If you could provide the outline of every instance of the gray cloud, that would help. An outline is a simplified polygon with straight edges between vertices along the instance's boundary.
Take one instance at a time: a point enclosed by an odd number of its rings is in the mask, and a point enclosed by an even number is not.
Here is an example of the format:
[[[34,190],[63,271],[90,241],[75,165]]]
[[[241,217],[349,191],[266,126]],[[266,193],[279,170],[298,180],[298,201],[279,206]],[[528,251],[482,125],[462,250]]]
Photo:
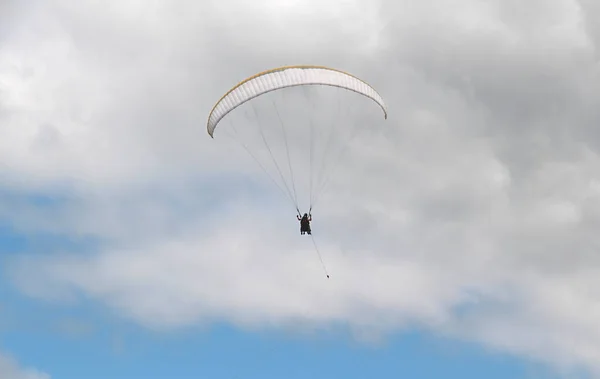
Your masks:
[[[0,153],[7,190],[61,194],[65,200],[57,207],[32,206],[25,201],[0,204],[0,215],[26,234],[45,230],[68,236],[93,236],[103,242],[94,253],[20,257],[7,264],[7,271],[25,294],[58,299],[81,292],[152,328],[168,328],[222,319],[247,327],[284,327],[302,322],[313,327],[326,327],[341,322],[358,331],[380,333],[415,325],[563,367],[582,365],[597,372],[600,354],[598,276],[598,150],[596,126],[599,120],[596,15],[592,2],[557,1],[462,1],[446,7],[437,2],[336,3],[298,2],[288,6],[276,1],[250,5],[240,2],[165,2],[145,9],[123,1],[100,9],[88,2],[57,1],[27,11],[0,53],[0,77],[2,100]],[[298,240],[293,211],[241,150],[206,135],[204,124],[210,107],[231,85],[256,72],[282,64],[312,63],[336,66],[363,77],[379,89],[390,107],[390,119],[352,143],[315,215],[314,231],[333,278],[325,282],[310,240]]]

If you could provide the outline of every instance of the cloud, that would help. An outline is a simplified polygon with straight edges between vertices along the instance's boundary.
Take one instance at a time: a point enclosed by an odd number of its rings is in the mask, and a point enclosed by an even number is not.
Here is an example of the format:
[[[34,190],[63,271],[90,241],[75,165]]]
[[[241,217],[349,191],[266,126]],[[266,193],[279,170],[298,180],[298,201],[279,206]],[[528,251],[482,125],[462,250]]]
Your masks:
[[[47,374],[34,369],[25,369],[20,367],[12,358],[2,355],[0,355],[0,377],[7,379],[51,379],[50,375]]]
[[[67,238],[90,236],[101,242],[93,251],[26,255],[10,261],[4,269],[26,295],[58,300],[82,293],[147,326],[159,329],[223,320],[248,328],[288,327],[301,322],[314,328],[347,325],[356,330],[386,333],[417,325],[441,334],[478,341],[481,345],[537,359],[562,367],[582,366],[600,372],[598,293],[597,223],[600,219],[597,130],[600,93],[592,3],[559,0],[547,1],[431,2],[311,2],[165,2],[142,6],[130,0],[99,7],[90,2],[54,1],[24,9],[0,53],[1,174],[12,201],[0,204],[0,215],[22,233],[50,232]],[[310,239],[299,239],[294,212],[242,150],[207,136],[203,124],[212,105],[231,85],[256,72],[282,64],[313,63],[340,67],[368,80],[382,93],[390,109],[390,118],[380,127],[353,140],[314,216],[315,238],[332,275],[326,280]],[[41,193],[57,199],[55,206],[32,204],[30,197]]]

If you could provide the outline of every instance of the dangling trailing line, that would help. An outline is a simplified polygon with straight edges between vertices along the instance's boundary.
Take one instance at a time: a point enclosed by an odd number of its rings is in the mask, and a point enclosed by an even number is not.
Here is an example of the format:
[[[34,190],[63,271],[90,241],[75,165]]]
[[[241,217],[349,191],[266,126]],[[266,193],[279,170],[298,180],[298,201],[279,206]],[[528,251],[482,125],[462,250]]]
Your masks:
[[[322,266],[327,278],[329,279],[330,277],[328,272],[321,255],[315,240],[313,235],[311,233],[311,237],[313,244],[313,245],[316,251],[322,265]]]

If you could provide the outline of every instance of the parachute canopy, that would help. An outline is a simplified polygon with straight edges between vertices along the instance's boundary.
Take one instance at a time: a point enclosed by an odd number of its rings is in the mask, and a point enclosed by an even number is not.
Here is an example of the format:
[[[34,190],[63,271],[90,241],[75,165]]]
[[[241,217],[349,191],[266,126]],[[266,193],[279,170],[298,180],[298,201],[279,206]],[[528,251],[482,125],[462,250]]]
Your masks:
[[[290,201],[295,205],[296,211],[300,214],[300,201],[307,200],[306,209],[310,212],[329,181],[332,173],[339,173],[337,168],[343,154],[362,126],[366,126],[371,134],[376,120],[381,120],[380,115],[383,110],[383,119],[387,119],[386,105],[376,90],[363,80],[339,70],[321,66],[298,65],[275,68],[253,75],[236,85],[217,101],[208,117],[207,132],[212,138],[218,125],[219,131],[236,139]],[[343,163],[349,175],[354,175],[356,164],[346,159]],[[380,107],[364,107],[369,98]],[[364,138],[359,143],[364,144]]]
[[[214,131],[220,120],[237,107],[254,98],[269,92],[289,87],[305,85],[327,85],[346,89],[363,95],[375,101],[382,109],[387,120],[387,108],[381,96],[369,84],[354,76],[339,70],[322,66],[296,65],[298,66],[286,66],[265,71],[250,77],[238,84],[227,92],[215,105],[210,113],[207,124],[207,131],[212,138]]]

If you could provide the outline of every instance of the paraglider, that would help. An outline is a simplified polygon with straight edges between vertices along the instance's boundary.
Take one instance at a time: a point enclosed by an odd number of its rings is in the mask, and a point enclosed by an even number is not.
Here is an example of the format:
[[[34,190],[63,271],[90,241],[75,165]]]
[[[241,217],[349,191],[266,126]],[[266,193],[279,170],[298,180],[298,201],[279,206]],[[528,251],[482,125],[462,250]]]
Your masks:
[[[243,104],[248,103],[255,117],[251,123],[246,120],[231,125],[235,136],[251,129],[250,124],[256,124],[260,138],[265,148],[257,152],[249,147],[249,138],[238,139],[240,143],[288,199],[294,204],[298,219],[301,224],[301,234],[312,235],[310,222],[312,218],[311,213],[320,194],[328,183],[329,177],[333,169],[331,147],[337,142],[345,148],[343,139],[338,135],[354,123],[361,123],[362,119],[352,119],[348,122],[340,121],[339,115],[319,124],[311,118],[309,122],[299,122],[297,116],[320,116],[313,108],[320,103],[321,98],[332,98],[331,92],[326,93],[325,87],[340,89],[337,100],[339,109],[339,97],[345,93],[355,93],[376,103],[383,112],[384,119],[387,119],[387,108],[382,98],[372,86],[357,77],[339,70],[322,66],[304,65],[280,67],[261,72],[247,78],[226,92],[214,105],[208,117],[207,132],[213,139],[217,127],[225,117]],[[282,114],[273,99],[274,113],[270,120],[265,121],[269,115],[259,116],[260,101],[269,93],[281,93],[280,97],[291,96],[284,89],[301,86],[310,107],[301,107],[296,97],[293,101],[286,100],[284,104],[294,106],[293,111]],[[283,142],[275,146],[284,148],[287,159],[287,171],[267,140],[265,129],[272,125],[280,125]],[[267,153],[278,175],[271,174],[257,157],[259,152]],[[298,194],[309,195],[308,212],[301,216]],[[296,176],[291,157],[294,152],[302,155],[300,168],[296,167]],[[319,89],[317,96],[309,96],[308,86]],[[302,171],[301,178],[307,178],[300,183],[296,182],[298,168]],[[297,184],[304,184],[307,188],[305,192],[297,190]],[[363,109],[359,106],[351,105],[344,110]],[[317,151],[321,145],[323,153],[319,162]],[[287,135],[297,130],[299,134],[291,138]],[[291,128],[286,124],[297,122],[297,127]],[[326,103],[326,111],[336,108]],[[304,140],[306,148],[297,148]],[[329,128],[329,137],[323,136]],[[295,144],[290,148],[290,140]],[[318,141],[324,142],[319,146]]]
[[[301,230],[301,235],[304,235],[306,233],[311,236],[311,230],[310,223],[312,220],[312,215],[307,215],[309,214],[305,213],[304,214],[301,218],[298,214],[297,218],[300,222],[301,227],[300,232]]]

